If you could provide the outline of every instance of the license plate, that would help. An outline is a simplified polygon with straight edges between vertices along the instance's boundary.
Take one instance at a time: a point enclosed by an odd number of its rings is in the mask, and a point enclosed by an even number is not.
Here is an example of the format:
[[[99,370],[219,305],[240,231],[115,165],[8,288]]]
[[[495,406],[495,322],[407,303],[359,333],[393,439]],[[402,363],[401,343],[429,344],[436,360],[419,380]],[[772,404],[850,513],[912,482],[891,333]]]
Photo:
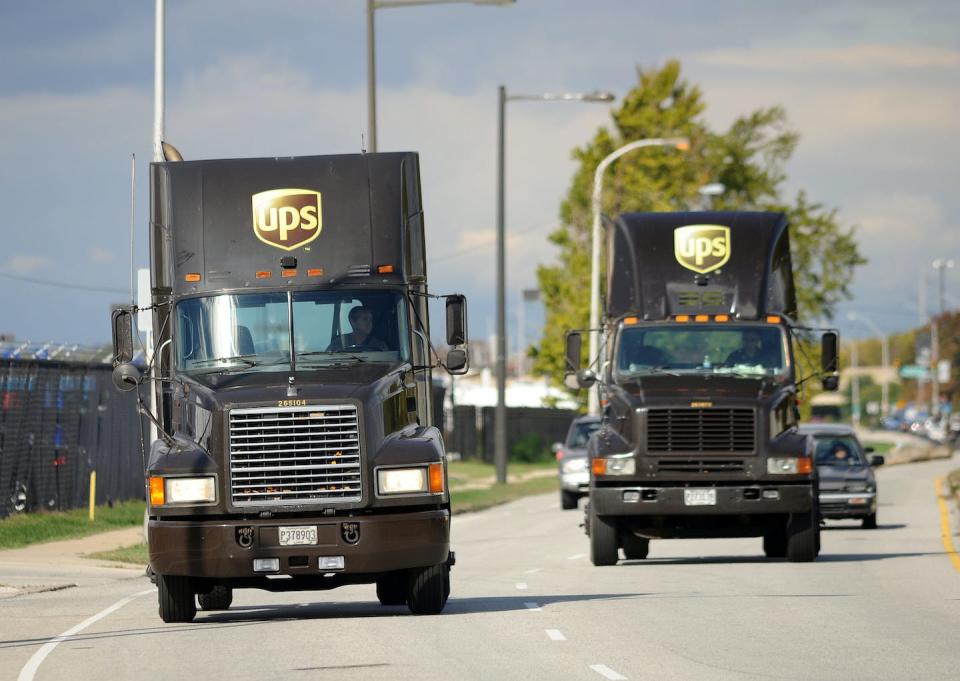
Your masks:
[[[688,506],[709,506],[716,505],[716,488],[689,488],[684,490],[684,504]]]
[[[286,527],[279,527],[279,546],[316,545],[318,542],[318,531],[316,526],[290,526]]]

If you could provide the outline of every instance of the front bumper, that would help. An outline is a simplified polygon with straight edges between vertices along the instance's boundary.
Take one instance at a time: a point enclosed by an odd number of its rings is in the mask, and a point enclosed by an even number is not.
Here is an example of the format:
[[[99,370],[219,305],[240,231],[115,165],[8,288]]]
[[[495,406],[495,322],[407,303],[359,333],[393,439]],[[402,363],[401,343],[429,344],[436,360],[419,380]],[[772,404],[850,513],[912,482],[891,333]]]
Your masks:
[[[877,492],[821,492],[819,496],[820,516],[831,519],[852,518],[860,518],[871,515],[877,511]]]
[[[213,521],[209,522],[150,519],[148,527],[150,566],[158,574],[213,578],[263,578],[266,574],[253,571],[254,558],[279,558],[279,570],[268,574],[312,577],[330,570],[319,570],[320,556],[344,556],[344,574],[374,574],[394,570],[435,565],[448,561],[449,551],[450,513],[446,510],[429,511],[372,516],[329,518],[301,518]],[[306,546],[278,546],[278,526],[318,526],[318,544]],[[238,541],[239,528],[253,528],[251,545],[245,549]],[[346,542],[344,524],[355,524],[360,538],[354,543]]]
[[[721,486],[704,485],[672,486],[625,485],[619,486],[597,486],[590,489],[591,503],[599,516],[660,516],[673,515],[696,516],[749,515],[800,513],[810,511],[814,504],[813,487],[808,483],[792,484],[760,484]],[[711,488],[716,490],[716,505],[685,505],[684,491],[688,488]],[[624,494],[628,492],[636,492],[640,499],[636,501],[624,501]],[[775,491],[777,498],[771,498]]]

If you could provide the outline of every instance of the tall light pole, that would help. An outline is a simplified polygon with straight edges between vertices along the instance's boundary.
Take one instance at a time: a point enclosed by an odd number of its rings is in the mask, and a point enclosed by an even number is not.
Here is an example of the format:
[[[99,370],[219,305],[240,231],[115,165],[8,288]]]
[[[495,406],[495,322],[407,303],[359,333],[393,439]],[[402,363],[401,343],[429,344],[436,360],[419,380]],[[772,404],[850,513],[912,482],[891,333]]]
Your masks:
[[[505,282],[505,111],[507,101],[563,101],[586,102],[609,102],[614,100],[614,96],[608,92],[523,94],[508,95],[505,86],[498,87],[498,138],[497,179],[496,290],[496,303],[497,307],[496,324],[497,333],[496,348],[497,402],[495,410],[494,455],[498,483],[505,483],[507,478],[507,446],[505,397],[506,363]]]
[[[881,360],[884,371],[884,376],[882,384],[881,414],[886,417],[889,413],[889,370],[890,366],[889,347],[889,338],[874,322],[854,312],[849,312],[847,318],[852,321],[860,321],[871,329],[872,332],[878,336],[881,342]]]
[[[939,415],[940,409],[939,370],[939,317],[935,315],[931,320],[931,378],[932,382],[931,399],[931,416]],[[955,263],[952,259],[937,259],[932,262],[933,269],[938,272],[939,296],[939,316],[943,315],[945,311],[944,294],[944,280],[945,270],[953,268]]]
[[[859,365],[858,354],[858,345],[856,340],[850,340],[851,354],[852,383],[851,388],[851,417],[854,427],[860,427],[860,385],[858,369]]]
[[[385,9],[416,6],[445,4],[467,4],[497,6],[513,4],[516,0],[367,0],[366,14],[367,36],[367,98],[368,120],[368,136],[367,143],[368,151],[377,152],[376,109],[376,79],[375,56],[375,11],[379,9]]]
[[[604,172],[615,161],[629,152],[646,147],[671,147],[684,150],[689,149],[689,139],[679,138],[654,138],[637,140],[622,146],[604,158],[598,165],[595,171],[592,198],[593,227],[592,234],[591,300],[589,329],[589,341],[588,362],[598,359],[599,330],[601,241],[602,233],[601,220],[602,198],[602,184]],[[591,415],[599,415],[599,382],[590,390],[588,408]],[[598,365],[598,372],[602,367]]]

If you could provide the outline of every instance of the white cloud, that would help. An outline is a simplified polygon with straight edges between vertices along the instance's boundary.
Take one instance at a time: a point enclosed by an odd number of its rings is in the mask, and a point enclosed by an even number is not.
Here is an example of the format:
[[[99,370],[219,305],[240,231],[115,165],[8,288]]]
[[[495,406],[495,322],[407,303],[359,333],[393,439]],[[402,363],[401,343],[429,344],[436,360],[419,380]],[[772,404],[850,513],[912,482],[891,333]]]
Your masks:
[[[99,247],[93,247],[88,250],[88,255],[93,262],[102,263],[107,263],[115,261],[115,253]]]
[[[796,47],[774,46],[750,48],[725,48],[694,53],[688,58],[692,62],[717,67],[727,67],[751,71],[811,72],[822,76],[825,72],[838,70],[871,71],[882,69],[926,70],[931,69],[960,69],[960,50],[923,45],[862,44],[837,47]]]
[[[16,255],[8,260],[6,263],[0,264],[0,270],[10,274],[21,275],[21,276],[32,274],[49,267],[53,263],[50,259],[42,256],[26,255]]]

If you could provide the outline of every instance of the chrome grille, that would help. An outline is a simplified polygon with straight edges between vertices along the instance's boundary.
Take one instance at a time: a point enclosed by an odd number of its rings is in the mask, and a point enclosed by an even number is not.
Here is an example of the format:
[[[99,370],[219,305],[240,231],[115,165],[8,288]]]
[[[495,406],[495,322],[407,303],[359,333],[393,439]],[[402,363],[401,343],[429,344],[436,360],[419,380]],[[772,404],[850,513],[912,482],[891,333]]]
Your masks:
[[[665,459],[657,462],[657,471],[661,473],[741,473],[745,470],[744,460],[718,459]]]
[[[652,453],[753,453],[755,448],[755,413],[753,409],[687,408],[671,409],[650,409],[647,413],[647,452]]]
[[[361,472],[359,426],[357,408],[352,405],[314,405],[304,407],[235,409],[230,412],[230,469],[232,502],[238,506],[264,506],[357,501],[361,500]]]

